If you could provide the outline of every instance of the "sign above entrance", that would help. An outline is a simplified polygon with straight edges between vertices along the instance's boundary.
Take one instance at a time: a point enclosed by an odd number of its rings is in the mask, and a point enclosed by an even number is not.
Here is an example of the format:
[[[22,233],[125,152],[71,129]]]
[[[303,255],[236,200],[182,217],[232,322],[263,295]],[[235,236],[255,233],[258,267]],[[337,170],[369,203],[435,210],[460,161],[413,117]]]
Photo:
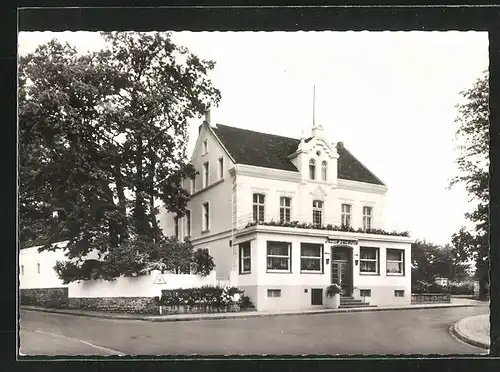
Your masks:
[[[328,236],[330,237],[327,237],[327,243],[333,244],[336,245],[357,245],[359,241],[355,240],[345,239],[340,239],[332,237]]]

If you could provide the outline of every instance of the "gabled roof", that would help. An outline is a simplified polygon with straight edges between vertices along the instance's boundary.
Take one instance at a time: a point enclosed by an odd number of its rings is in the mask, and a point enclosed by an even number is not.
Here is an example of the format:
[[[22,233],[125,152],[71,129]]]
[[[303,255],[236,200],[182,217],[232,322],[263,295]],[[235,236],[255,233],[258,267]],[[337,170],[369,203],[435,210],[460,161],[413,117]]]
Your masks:
[[[297,139],[269,134],[217,124],[217,126],[211,128],[227,150],[232,156],[236,163],[297,172],[299,171],[287,157],[296,151],[301,140]],[[337,151],[339,155],[338,162],[338,178],[342,179],[381,185],[385,184],[370,171],[345,148],[340,141],[337,145]],[[307,138],[308,142],[312,138]]]

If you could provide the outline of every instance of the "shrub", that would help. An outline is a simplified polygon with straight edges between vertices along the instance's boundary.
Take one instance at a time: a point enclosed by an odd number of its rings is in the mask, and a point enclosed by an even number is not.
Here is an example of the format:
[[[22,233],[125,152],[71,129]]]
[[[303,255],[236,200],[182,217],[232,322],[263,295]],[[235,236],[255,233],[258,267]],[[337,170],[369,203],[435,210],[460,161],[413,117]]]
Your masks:
[[[340,286],[337,284],[333,284],[329,286],[328,285],[326,293],[328,295],[326,296],[332,297],[336,294],[341,294],[342,291]]]
[[[178,289],[172,290],[162,290],[162,296],[159,300],[159,303],[164,306],[197,306],[213,306],[217,308],[221,308],[231,304],[240,304],[242,300],[242,291],[235,287],[205,286],[197,288]],[[236,301],[235,298],[239,298]]]
[[[215,264],[207,249],[197,249],[193,254],[191,261],[191,265],[193,273],[198,275],[205,276],[209,275],[214,268]]]

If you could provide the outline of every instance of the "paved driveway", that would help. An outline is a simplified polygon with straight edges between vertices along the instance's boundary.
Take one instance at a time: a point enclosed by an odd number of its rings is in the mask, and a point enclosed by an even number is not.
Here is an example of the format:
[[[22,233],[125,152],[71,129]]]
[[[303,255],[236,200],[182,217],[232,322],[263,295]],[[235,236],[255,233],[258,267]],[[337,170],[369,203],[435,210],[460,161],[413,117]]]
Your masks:
[[[373,312],[285,316],[255,318],[156,323],[140,321],[105,319],[28,311],[21,311],[21,330],[20,337],[21,353],[29,355],[106,355],[118,354],[131,355],[220,355],[251,354],[255,355],[302,354],[484,354],[485,350],[465,344],[451,336],[448,331],[451,324],[467,316],[489,313],[488,307],[479,307],[448,308],[417,310],[397,310]]]

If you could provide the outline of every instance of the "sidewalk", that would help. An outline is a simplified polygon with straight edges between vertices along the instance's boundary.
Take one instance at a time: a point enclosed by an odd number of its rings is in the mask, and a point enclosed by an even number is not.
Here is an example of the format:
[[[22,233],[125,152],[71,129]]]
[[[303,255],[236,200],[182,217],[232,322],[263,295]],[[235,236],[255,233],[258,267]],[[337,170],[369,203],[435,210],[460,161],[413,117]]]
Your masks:
[[[21,310],[26,310],[55,313],[115,319],[138,320],[157,322],[180,321],[208,320],[213,319],[230,319],[256,317],[270,317],[284,315],[317,314],[359,312],[377,311],[400,310],[412,310],[438,308],[481,306],[477,301],[462,299],[453,299],[451,304],[425,304],[396,306],[382,306],[366,308],[328,309],[302,310],[252,311],[246,311],[230,313],[179,314],[163,315],[149,315],[137,314],[115,313],[67,309],[50,309],[38,307],[26,306],[21,306]]]
[[[490,345],[490,328],[489,315],[479,315],[465,318],[457,322],[453,326],[453,333],[460,339],[465,342],[485,349],[489,349]]]

